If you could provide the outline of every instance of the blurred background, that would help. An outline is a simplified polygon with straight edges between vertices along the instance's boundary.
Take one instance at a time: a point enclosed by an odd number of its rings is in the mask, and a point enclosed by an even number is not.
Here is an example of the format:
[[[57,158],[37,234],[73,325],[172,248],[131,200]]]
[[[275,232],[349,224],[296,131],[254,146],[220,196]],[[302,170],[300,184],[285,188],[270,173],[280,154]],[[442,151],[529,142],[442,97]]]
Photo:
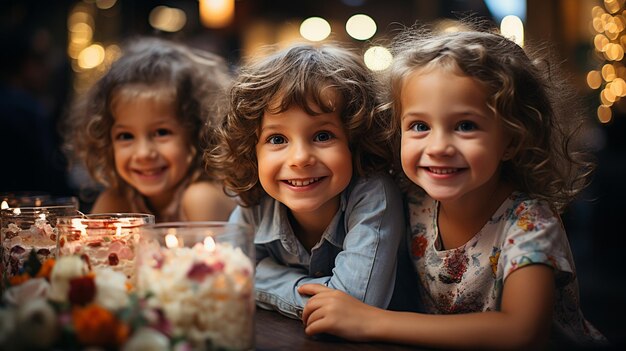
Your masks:
[[[489,21],[521,45],[541,44],[559,56],[565,75],[562,79],[572,81],[579,94],[588,119],[585,128],[585,142],[597,157],[598,167],[592,183],[580,200],[571,205],[565,214],[564,219],[576,261],[581,289],[581,304],[586,317],[617,345],[626,344],[626,273],[620,252],[626,251],[626,231],[622,222],[626,217],[626,207],[620,204],[626,199],[626,106],[621,98],[626,96],[626,69],[623,63],[626,40],[626,8],[623,0],[316,0],[173,0],[169,1],[97,0],[0,0],[0,193],[29,191],[78,196],[83,210],[87,211],[100,190],[82,169],[69,166],[61,151],[58,124],[64,117],[72,97],[86,90],[118,58],[121,42],[138,35],[151,35],[171,39],[214,52],[226,58],[234,72],[244,58],[255,55],[266,44],[284,45],[292,41],[336,40],[349,42],[361,50],[370,70],[385,69],[391,58],[383,43],[404,25],[409,26],[417,22],[434,24],[448,30],[455,30],[455,20],[469,16]]]

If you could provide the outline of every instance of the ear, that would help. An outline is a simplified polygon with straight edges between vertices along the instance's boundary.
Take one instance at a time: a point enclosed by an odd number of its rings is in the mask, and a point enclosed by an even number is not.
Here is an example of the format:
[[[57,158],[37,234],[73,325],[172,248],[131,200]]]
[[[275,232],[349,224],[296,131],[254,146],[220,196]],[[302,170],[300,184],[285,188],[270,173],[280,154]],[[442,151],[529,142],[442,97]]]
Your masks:
[[[510,160],[516,156],[517,150],[514,140],[510,140],[502,155],[501,161],[506,161]]]

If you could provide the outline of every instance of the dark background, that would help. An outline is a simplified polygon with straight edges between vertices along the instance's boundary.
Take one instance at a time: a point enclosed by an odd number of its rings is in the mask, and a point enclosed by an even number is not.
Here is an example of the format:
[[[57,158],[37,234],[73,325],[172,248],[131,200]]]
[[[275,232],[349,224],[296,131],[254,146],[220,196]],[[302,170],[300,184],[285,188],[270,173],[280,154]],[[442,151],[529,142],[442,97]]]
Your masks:
[[[597,90],[590,89],[585,82],[587,72],[601,67],[603,61],[593,52],[592,5],[603,6],[603,1],[527,0],[526,42],[543,42],[563,60],[562,65],[579,91],[585,112],[588,116],[587,139],[598,161],[598,167],[592,183],[580,200],[572,204],[564,214],[564,219],[576,261],[581,291],[581,304],[586,317],[617,345],[626,344],[626,292],[624,252],[626,248],[626,232],[623,227],[626,211],[622,203],[626,198],[626,119],[621,102],[613,110],[613,120],[605,125],[597,121],[596,109],[600,102]],[[60,149],[58,126],[74,93],[75,72],[68,54],[68,14],[79,2],[92,7],[95,1],[70,1],[0,0],[0,9],[0,193],[23,191],[79,196],[83,209],[87,211],[99,190],[80,169],[70,168]],[[490,20],[495,20],[482,0],[455,1],[407,0],[360,0],[361,6],[348,6],[349,1],[331,0],[304,1],[284,0],[236,0],[235,20],[222,29],[206,29],[198,22],[198,0],[160,1],[140,1],[118,0],[112,9],[99,11],[94,41],[119,42],[136,35],[157,35],[213,51],[225,57],[234,69],[245,52],[243,47],[251,24],[262,21],[276,27],[293,22],[297,24],[308,16],[320,16],[332,21],[335,40],[350,40],[357,45],[367,45],[348,38],[334,22],[341,23],[354,13],[365,13],[377,20],[378,30],[375,39],[390,37],[401,25],[458,18],[469,14]],[[186,10],[188,22],[181,31],[173,33],[155,31],[148,22],[149,13],[156,5],[166,5]]]

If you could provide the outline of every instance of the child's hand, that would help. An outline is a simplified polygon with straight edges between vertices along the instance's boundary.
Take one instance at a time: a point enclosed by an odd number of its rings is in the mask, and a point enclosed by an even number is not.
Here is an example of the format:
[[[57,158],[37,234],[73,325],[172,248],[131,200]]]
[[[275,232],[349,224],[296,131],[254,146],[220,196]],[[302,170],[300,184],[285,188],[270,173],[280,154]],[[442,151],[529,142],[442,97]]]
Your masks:
[[[375,307],[368,305],[341,291],[329,288],[325,286],[317,284],[304,284],[297,289],[299,293],[312,296],[304,308],[302,315],[302,320],[305,325],[305,333],[308,335],[313,335],[321,333],[326,333],[357,341],[366,341],[370,339],[370,330],[374,327],[372,323],[382,311]]]

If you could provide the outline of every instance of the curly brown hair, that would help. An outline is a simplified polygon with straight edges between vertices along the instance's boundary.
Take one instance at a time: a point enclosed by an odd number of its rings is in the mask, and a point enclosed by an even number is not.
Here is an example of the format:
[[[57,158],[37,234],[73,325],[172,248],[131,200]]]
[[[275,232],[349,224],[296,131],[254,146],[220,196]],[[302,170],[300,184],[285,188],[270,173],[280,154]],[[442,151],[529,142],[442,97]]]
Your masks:
[[[359,56],[348,48],[335,43],[328,43],[318,46],[298,43],[243,66],[230,91],[230,108],[225,120],[215,131],[214,145],[204,153],[208,173],[224,181],[225,187],[232,196],[238,196],[243,206],[257,205],[266,194],[259,182],[255,147],[258,142],[259,130],[264,112],[281,113],[295,105],[312,115],[339,110],[348,136],[355,174],[361,176],[370,175],[377,172],[388,172],[391,168],[391,144],[385,133],[390,127],[391,120],[376,112],[377,98],[376,81]],[[338,93],[337,101],[324,100],[329,88]]]
[[[148,98],[164,102],[170,101],[175,104],[178,118],[185,128],[190,145],[195,152],[195,158],[190,167],[188,175],[193,175],[198,179],[209,176],[202,171],[204,167],[202,153],[209,139],[207,125],[216,124],[220,116],[226,113],[226,92],[231,81],[228,69],[223,59],[216,55],[162,39],[145,37],[134,39],[128,42],[119,59],[112,64],[110,68],[90,89],[87,93],[76,98],[64,123],[64,149],[68,154],[70,160],[82,162],[93,179],[105,186],[122,191],[129,187],[116,172],[111,135],[111,129],[114,122],[112,112],[116,103],[137,97]]]
[[[447,33],[437,33],[423,26],[415,26],[404,30],[394,41],[394,62],[387,76],[387,103],[382,107],[392,111],[395,126],[393,128],[395,149],[399,151],[401,103],[399,98],[404,80],[413,72],[434,67],[455,70],[476,80],[490,90],[488,105],[503,121],[505,128],[512,137],[515,148],[512,159],[503,163],[502,178],[530,196],[547,201],[557,210],[562,211],[588,183],[594,164],[590,160],[590,154],[582,150],[575,150],[572,142],[580,130],[584,118],[575,102],[574,90],[563,84],[564,76],[558,75],[559,81],[554,82],[556,67],[538,50],[531,53],[537,57],[530,59],[531,49],[525,49],[498,33],[484,30],[471,30]],[[401,169],[397,153],[395,163],[395,169]]]

